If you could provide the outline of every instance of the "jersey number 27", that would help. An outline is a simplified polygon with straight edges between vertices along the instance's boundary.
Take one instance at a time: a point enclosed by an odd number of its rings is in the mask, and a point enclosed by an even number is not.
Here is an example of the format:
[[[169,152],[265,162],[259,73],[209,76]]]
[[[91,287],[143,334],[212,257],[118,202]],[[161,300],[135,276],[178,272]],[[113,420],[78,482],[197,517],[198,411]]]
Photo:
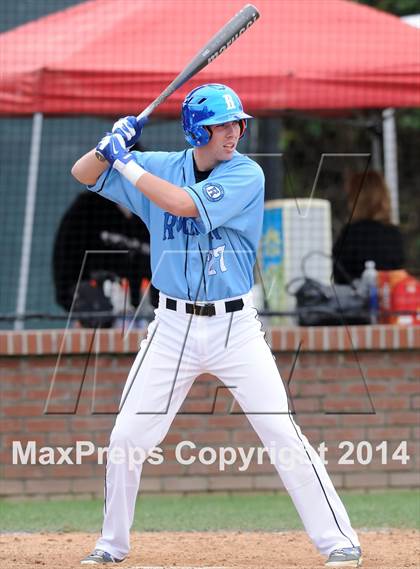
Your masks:
[[[209,251],[207,256],[208,266],[208,275],[216,275],[217,273],[215,268],[216,260],[219,260],[220,272],[226,272],[227,268],[224,261],[224,255],[225,245],[222,245]]]

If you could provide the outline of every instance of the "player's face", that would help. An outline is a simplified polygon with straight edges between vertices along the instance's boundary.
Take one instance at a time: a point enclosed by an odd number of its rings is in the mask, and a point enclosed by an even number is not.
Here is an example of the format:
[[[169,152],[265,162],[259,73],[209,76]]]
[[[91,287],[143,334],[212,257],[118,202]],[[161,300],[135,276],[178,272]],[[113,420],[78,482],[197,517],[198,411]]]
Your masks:
[[[210,141],[205,147],[209,153],[213,154],[215,161],[226,161],[232,158],[240,137],[240,128],[239,121],[232,121],[223,124],[211,126],[212,135]]]

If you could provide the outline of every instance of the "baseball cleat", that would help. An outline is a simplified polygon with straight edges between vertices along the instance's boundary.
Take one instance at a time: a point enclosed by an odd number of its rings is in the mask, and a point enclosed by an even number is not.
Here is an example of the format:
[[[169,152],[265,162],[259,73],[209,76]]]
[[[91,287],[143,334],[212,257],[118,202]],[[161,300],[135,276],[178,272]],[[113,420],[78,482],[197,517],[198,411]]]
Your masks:
[[[100,564],[119,563],[123,561],[123,559],[117,559],[107,552],[99,549],[96,549],[81,561],[81,564]]]
[[[331,552],[328,559],[325,564],[326,567],[361,567],[362,563],[362,555],[360,547],[351,547],[349,548],[345,548],[337,549]]]

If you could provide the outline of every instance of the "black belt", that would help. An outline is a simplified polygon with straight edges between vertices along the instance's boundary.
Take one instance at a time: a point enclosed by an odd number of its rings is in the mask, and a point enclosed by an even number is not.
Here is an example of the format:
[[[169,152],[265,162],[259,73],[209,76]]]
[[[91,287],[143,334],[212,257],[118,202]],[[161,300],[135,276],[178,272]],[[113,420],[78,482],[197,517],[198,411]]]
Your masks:
[[[216,309],[215,304],[211,303],[206,303],[201,305],[189,303],[185,303],[185,309],[186,313],[195,315],[200,316],[212,316],[216,315]],[[244,306],[244,303],[242,298],[230,301],[224,301],[225,309],[225,313],[230,313],[242,310]],[[170,310],[177,311],[177,301],[174,299],[166,298],[166,308]]]

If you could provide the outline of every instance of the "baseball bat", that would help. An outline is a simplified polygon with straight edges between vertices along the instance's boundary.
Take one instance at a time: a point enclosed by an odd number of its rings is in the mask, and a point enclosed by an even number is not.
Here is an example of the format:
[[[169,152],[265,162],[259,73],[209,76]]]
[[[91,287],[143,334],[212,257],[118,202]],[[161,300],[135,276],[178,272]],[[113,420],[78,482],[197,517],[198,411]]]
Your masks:
[[[155,100],[146,107],[137,117],[138,120],[147,117],[163,102],[174,92],[188,81],[193,76],[213,61],[220,55],[260,17],[260,15],[256,7],[251,4],[247,4],[212,37],[179,74],[158,96]],[[96,151],[96,157],[103,162],[105,159],[100,152]]]

